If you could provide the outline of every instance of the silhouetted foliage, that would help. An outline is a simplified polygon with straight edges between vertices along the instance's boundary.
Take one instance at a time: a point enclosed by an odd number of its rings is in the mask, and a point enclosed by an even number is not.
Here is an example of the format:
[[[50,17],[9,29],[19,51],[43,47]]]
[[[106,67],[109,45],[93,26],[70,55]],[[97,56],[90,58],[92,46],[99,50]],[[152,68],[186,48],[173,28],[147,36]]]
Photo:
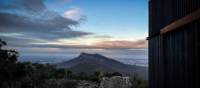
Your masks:
[[[55,79],[56,81],[57,82],[62,79],[66,77],[72,77],[72,73],[71,71],[67,71],[63,69],[57,69],[52,65],[46,64],[42,64],[26,62],[23,63],[17,62],[18,52],[14,50],[10,50],[2,49],[3,45],[4,46],[8,44],[4,41],[3,42],[0,38],[0,88],[51,88],[47,82],[51,82],[47,80]],[[69,81],[65,80],[53,87],[52,88],[64,88],[64,87],[71,88],[75,88],[75,87],[77,83],[74,81]]]
[[[0,39],[0,50],[1,48],[1,47],[6,45],[8,44],[4,41]]]
[[[2,46],[4,46],[8,44],[4,41],[0,39],[0,86],[4,84],[5,85],[6,85],[10,86],[11,82],[11,81],[15,80],[15,76],[16,77],[18,72],[17,67],[16,60],[17,62],[18,52],[14,50],[10,50],[2,49]]]

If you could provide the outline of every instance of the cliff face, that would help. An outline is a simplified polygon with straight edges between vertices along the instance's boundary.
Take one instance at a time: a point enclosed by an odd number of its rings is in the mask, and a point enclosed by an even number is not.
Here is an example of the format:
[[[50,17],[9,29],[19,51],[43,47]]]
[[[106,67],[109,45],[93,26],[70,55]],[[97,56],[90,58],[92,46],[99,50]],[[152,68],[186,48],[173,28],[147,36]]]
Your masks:
[[[100,84],[99,88],[131,88],[131,84],[132,85],[130,81],[130,78],[129,77],[125,77],[115,76],[110,78],[106,77],[102,78],[102,80]]]

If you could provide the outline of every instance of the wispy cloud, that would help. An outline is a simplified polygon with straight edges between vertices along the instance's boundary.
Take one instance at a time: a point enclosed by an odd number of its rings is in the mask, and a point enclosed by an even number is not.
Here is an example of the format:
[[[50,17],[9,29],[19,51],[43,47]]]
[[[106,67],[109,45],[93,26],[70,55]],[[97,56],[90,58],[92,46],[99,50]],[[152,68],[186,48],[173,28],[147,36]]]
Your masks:
[[[19,44],[21,45],[15,45],[15,47],[24,47],[39,48],[37,47],[44,48],[56,48],[61,50],[64,49],[64,50],[70,48],[79,48],[96,49],[137,49],[146,48],[148,47],[147,40],[143,40],[131,41],[117,40],[119,41],[101,41],[94,43],[96,42],[89,44],[87,44],[87,40],[83,39],[82,38],[82,42],[78,41],[80,42],[75,41],[71,42],[73,41],[69,41],[65,40],[67,41],[57,42],[41,43],[33,44],[23,45]]]
[[[83,18],[84,17],[86,16],[83,16],[83,15],[80,8],[71,8],[71,9],[66,11],[66,13],[65,11],[63,16],[66,18],[71,19],[77,21]]]
[[[116,41],[104,41],[96,43],[95,46],[101,48],[147,48],[147,41],[145,40],[129,41],[128,41],[120,40],[122,41],[118,40]]]

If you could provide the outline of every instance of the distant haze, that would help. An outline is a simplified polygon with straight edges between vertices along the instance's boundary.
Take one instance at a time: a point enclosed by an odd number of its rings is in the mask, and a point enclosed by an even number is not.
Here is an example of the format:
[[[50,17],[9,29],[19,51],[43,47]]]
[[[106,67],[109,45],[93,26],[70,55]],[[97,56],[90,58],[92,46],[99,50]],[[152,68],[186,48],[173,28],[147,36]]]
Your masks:
[[[136,65],[141,66],[148,66],[148,50],[146,49],[68,49],[64,51],[66,52],[60,53],[54,53],[48,54],[50,53],[44,53],[28,54],[28,53],[23,55],[23,54],[19,57],[19,61],[27,61],[43,63],[57,63],[65,61],[67,61],[76,57],[82,52],[91,53],[98,53],[111,58],[126,64]]]

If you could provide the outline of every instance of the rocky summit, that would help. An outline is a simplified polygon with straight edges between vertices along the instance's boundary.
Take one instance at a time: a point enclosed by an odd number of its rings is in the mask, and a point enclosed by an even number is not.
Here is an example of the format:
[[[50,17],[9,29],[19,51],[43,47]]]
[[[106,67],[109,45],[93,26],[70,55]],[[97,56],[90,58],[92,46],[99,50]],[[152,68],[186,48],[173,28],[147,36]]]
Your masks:
[[[112,77],[108,78],[110,77],[106,77],[102,78],[99,88],[131,88],[132,85],[130,81],[129,77],[125,77],[116,76]]]
[[[102,78],[100,83],[97,83],[89,81],[86,81],[82,80],[84,81],[79,81],[78,86],[77,84],[77,88],[131,88],[132,86],[131,81],[130,83],[130,78],[128,77],[114,76],[112,77],[104,77]]]

